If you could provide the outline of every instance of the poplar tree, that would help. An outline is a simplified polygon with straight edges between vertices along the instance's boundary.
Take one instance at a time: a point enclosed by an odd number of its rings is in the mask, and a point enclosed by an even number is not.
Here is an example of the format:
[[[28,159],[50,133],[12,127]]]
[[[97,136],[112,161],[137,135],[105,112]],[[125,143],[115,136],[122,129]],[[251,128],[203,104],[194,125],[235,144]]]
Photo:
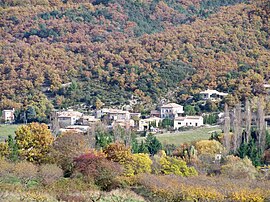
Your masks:
[[[230,150],[230,138],[229,134],[230,130],[230,117],[229,113],[228,106],[229,105],[225,104],[224,120],[224,145],[226,149],[227,152],[231,151]]]
[[[250,138],[251,134],[251,126],[252,116],[250,104],[249,100],[247,99],[245,103],[245,130],[246,134],[244,138],[245,143],[249,143]]]
[[[264,151],[266,142],[265,122],[265,118],[263,106],[263,102],[264,102],[262,97],[261,96],[258,100],[257,105],[257,123],[258,139],[258,146],[260,147],[261,151]]]
[[[241,108],[241,104],[237,104],[235,108],[234,109],[233,129],[233,132],[234,130],[233,137],[233,150],[235,153],[240,146],[242,137],[242,123]]]

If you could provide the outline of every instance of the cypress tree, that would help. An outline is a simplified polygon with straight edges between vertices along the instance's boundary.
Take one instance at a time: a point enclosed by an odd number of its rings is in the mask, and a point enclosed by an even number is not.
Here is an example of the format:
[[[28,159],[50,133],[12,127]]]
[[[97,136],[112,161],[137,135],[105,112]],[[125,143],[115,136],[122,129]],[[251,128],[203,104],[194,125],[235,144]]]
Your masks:
[[[14,161],[18,161],[19,158],[18,147],[16,143],[11,135],[9,135],[8,138],[8,142],[9,154],[9,158],[10,160],[16,162]]]

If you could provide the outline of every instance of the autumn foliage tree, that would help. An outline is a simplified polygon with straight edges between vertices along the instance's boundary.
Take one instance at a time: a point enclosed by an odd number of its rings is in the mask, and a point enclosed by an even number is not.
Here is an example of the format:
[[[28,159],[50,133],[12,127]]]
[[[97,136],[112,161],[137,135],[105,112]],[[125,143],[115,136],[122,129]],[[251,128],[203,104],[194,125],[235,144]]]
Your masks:
[[[110,161],[106,159],[104,154],[96,152],[88,152],[75,158],[74,162],[75,164],[75,172],[79,172],[83,174],[87,180],[93,181],[104,190],[108,190],[112,188],[112,186],[116,185],[116,177],[120,175],[122,171],[121,168],[120,164]]]
[[[107,159],[116,162],[124,166],[124,171],[123,175],[127,176],[131,176],[142,173],[150,173],[151,171],[152,160],[150,158],[148,154],[139,153],[137,154],[132,154],[130,148],[125,146],[124,144],[118,143],[112,143],[105,148],[104,152],[106,156]]]
[[[53,142],[54,139],[51,133],[46,124],[32,123],[31,124],[20,126],[15,132],[15,138],[19,153],[20,156],[31,162],[37,163],[41,163],[47,160],[48,155],[50,147]]]
[[[89,145],[85,136],[81,134],[77,133],[73,131],[69,131],[69,132],[64,133],[57,137],[52,145],[51,149],[50,150],[50,156],[51,160],[61,167],[64,171],[66,176],[67,176],[71,175],[73,167],[73,162],[74,158],[79,156],[86,152],[90,149]]]
[[[0,98],[2,102],[0,108],[11,107],[21,108],[30,106],[34,107],[40,120],[46,120],[49,112],[50,102],[55,103],[59,108],[83,102],[98,108],[102,103],[96,101],[97,94],[104,104],[121,104],[135,96],[144,104],[155,102],[161,97],[166,95],[168,91],[177,89],[177,100],[184,101],[191,94],[195,94],[207,87],[230,93],[229,99],[232,104],[242,101],[247,97],[265,94],[263,86],[264,82],[269,80],[268,72],[269,44],[268,40],[269,4],[267,0],[260,0],[246,4],[246,0],[230,1],[202,1],[198,0],[190,1],[126,1],[120,0],[108,1],[104,4],[99,1],[65,1],[55,0],[23,1],[12,0],[0,2],[2,18],[0,19],[3,30],[0,34]],[[66,87],[65,84],[75,80],[78,85]]]
[[[213,155],[216,154],[222,153],[224,150],[224,148],[221,143],[215,140],[202,140],[197,142],[196,141],[195,147],[198,152],[198,155],[205,154]]]
[[[170,175],[174,174],[174,175],[186,177],[189,176],[195,176],[198,174],[195,168],[193,167],[188,167],[185,161],[181,159],[180,158],[167,156],[165,152],[164,151],[160,151],[159,154],[154,157],[153,170],[154,173],[159,174]]]

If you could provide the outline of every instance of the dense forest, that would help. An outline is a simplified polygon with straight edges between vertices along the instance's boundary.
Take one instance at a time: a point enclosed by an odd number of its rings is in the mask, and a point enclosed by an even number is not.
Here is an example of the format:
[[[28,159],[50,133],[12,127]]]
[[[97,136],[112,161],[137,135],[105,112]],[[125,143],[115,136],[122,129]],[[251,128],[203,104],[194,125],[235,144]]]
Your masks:
[[[94,106],[97,99],[108,105],[117,105],[125,103],[132,99],[137,99],[144,103],[156,103],[169,92],[174,92],[172,99],[179,102],[185,101],[188,97],[208,88],[212,88],[232,94],[227,98],[229,102],[235,103],[248,97],[264,94],[263,84],[268,83],[270,70],[269,1],[220,0],[71,0],[0,0],[0,108],[14,107],[18,108],[31,106],[40,117],[45,116],[52,107],[61,108],[81,103]]]

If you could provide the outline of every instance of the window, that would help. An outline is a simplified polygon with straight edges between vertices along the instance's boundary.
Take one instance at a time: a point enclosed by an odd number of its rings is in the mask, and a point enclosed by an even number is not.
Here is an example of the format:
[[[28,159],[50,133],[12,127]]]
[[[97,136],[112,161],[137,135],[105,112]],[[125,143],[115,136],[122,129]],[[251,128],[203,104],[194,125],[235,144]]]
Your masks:
[[[195,123],[195,126],[198,126],[198,123]]]
[[[192,125],[191,121],[190,124],[191,125]]]
[[[179,125],[181,125],[181,122],[178,122]]]

